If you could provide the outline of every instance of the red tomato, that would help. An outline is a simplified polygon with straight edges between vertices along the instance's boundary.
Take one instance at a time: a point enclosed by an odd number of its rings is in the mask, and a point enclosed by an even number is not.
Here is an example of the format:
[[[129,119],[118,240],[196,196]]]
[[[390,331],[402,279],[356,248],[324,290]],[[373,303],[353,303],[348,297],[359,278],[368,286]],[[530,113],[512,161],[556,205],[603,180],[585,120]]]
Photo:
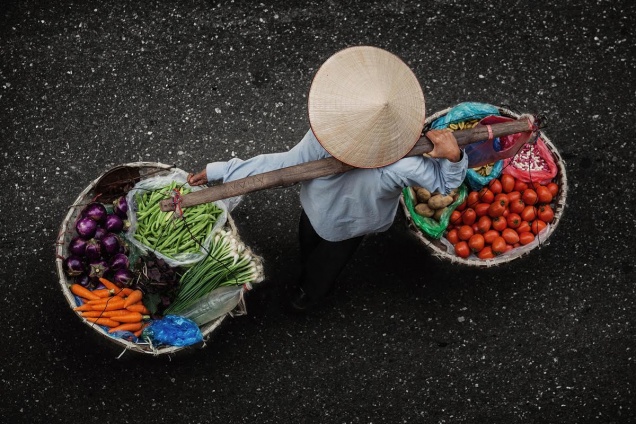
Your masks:
[[[537,215],[539,219],[547,223],[549,223],[553,221],[554,217],[554,212],[552,208],[548,205],[541,205],[538,209]]]
[[[535,236],[532,232],[524,232],[519,234],[519,243],[522,245],[526,245],[530,243],[534,240]]]
[[[476,213],[478,217],[484,216],[488,214],[488,209],[490,205],[491,204],[485,203],[478,203],[474,208]]]
[[[511,202],[508,207],[511,213],[513,213],[520,214],[526,206],[524,202],[520,199],[515,200]]]
[[[513,191],[515,183],[515,179],[512,175],[508,174],[502,174],[500,178],[502,187],[502,191],[505,193],[509,193]]]
[[[507,228],[507,223],[506,218],[500,216],[492,219],[492,223],[491,225],[492,229],[493,229],[500,232],[504,230],[503,229]]]
[[[522,198],[523,202],[527,205],[533,205],[537,203],[538,197],[536,192],[534,189],[528,188],[522,192]]]
[[[462,213],[456,210],[454,210],[451,214],[449,218],[449,220],[450,224],[455,225],[462,223]]]
[[[483,249],[485,245],[485,241],[483,235],[478,233],[471,236],[471,237],[468,241],[468,245],[470,249],[474,252],[478,252]]]
[[[555,197],[558,195],[559,187],[556,183],[552,182],[551,182],[547,184],[547,188],[554,198]]]
[[[456,229],[452,229],[446,233],[446,238],[451,244],[455,245],[459,240],[458,234],[458,230]]]
[[[465,241],[461,241],[454,245],[455,254],[460,257],[465,258],[467,258],[470,254],[470,249],[467,242]]]
[[[507,243],[511,245],[515,244],[515,243],[519,242],[519,236],[516,231],[510,228],[507,228],[502,231],[502,236],[506,242]]]
[[[476,213],[474,209],[470,207],[469,207],[461,214],[462,218],[461,220],[464,224],[468,225],[472,225],[475,222],[477,217]]]
[[[507,226],[510,228],[515,229],[519,227],[522,221],[521,217],[516,213],[510,213],[506,219],[507,223]]]
[[[553,197],[547,187],[543,186],[539,186],[538,188],[537,186],[536,193],[538,198],[538,202],[548,204],[552,201]]]
[[[479,203],[479,193],[476,191],[472,191],[468,194],[467,199],[467,207],[473,207]]]
[[[523,210],[520,215],[522,219],[522,220],[530,222],[532,221],[536,218],[537,214],[537,208],[533,206],[526,206]]]
[[[485,187],[478,192],[478,197],[481,202],[490,203],[492,203],[494,199],[494,194],[489,188]]]
[[[531,230],[530,223],[527,221],[522,221],[518,228],[516,228],[516,231],[520,234],[524,232],[530,232]]]
[[[495,196],[494,202],[498,202],[502,203],[504,207],[508,207],[509,203],[509,198],[507,194],[503,193],[500,193]]]
[[[494,255],[490,246],[485,246],[482,250],[478,252],[477,256],[481,259],[490,259],[494,258]]]
[[[502,185],[499,179],[495,178],[488,183],[489,190],[490,189],[495,195],[502,192]]]
[[[477,223],[477,232],[481,234],[483,234],[490,230],[492,223],[491,218],[487,216],[484,216],[480,217]]]
[[[514,190],[517,191],[522,192],[528,188],[528,184],[520,180],[516,180],[515,183]]]
[[[518,191],[511,191],[508,195],[509,202],[511,203],[517,200],[521,199],[521,193]]]
[[[496,218],[502,216],[505,210],[505,206],[500,202],[494,202],[489,205],[488,211],[488,215],[492,218]]]
[[[500,236],[497,236],[493,241],[491,246],[493,254],[497,255],[505,252],[506,250],[506,242],[504,238]]]
[[[484,239],[487,244],[492,244],[495,238],[499,236],[499,232],[496,230],[492,229],[484,233]]]
[[[467,201],[466,199],[458,206],[457,206],[455,210],[461,212],[466,209],[467,205]]]
[[[545,222],[540,219],[536,219],[538,220],[534,220],[531,224],[531,227],[532,233],[536,235],[544,229],[547,225]]]
[[[468,225],[462,225],[458,230],[458,236],[461,241],[465,241],[469,239],[474,233],[472,226]]]

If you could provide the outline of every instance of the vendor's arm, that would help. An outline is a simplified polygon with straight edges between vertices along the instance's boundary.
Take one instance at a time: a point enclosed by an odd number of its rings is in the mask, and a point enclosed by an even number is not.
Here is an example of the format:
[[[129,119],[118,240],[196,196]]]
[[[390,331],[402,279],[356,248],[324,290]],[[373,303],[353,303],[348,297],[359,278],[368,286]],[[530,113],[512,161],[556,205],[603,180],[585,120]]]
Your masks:
[[[468,160],[467,155],[458,146],[455,138],[449,130],[433,130],[426,133],[427,137],[433,142],[434,148],[427,157],[415,156],[407,157],[395,163],[384,168],[383,172],[387,175],[389,183],[398,187],[421,186],[432,192],[436,191],[446,194],[461,185],[466,175]]]
[[[297,145],[287,152],[259,155],[249,159],[245,160],[234,158],[228,161],[208,163],[205,169],[196,174],[189,176],[188,181],[191,185],[201,185],[211,181],[221,180],[223,182],[231,181],[249,176],[287,167],[310,161],[321,159],[330,155],[324,150],[310,130]]]

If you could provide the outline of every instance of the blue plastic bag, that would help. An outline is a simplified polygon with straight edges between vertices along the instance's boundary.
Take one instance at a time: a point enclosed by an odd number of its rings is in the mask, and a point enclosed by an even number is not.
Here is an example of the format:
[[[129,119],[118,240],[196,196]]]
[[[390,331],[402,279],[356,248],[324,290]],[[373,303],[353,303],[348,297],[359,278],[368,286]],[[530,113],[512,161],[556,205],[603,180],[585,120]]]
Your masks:
[[[165,315],[162,319],[152,321],[150,325],[143,330],[143,338],[148,337],[154,343],[158,345],[183,346],[187,346],[202,342],[203,336],[198,326],[193,321],[181,316],[173,315]]]
[[[477,191],[485,186],[493,179],[499,177],[503,169],[503,159],[498,161],[494,162],[493,168],[488,176],[484,176],[479,173],[470,167],[467,171],[465,181],[472,190]]]
[[[491,115],[500,115],[499,109],[495,106],[488,104],[476,102],[465,102],[457,105],[452,108],[445,114],[431,123],[431,129],[442,129],[447,128],[452,123],[457,123],[470,120],[478,120]]]

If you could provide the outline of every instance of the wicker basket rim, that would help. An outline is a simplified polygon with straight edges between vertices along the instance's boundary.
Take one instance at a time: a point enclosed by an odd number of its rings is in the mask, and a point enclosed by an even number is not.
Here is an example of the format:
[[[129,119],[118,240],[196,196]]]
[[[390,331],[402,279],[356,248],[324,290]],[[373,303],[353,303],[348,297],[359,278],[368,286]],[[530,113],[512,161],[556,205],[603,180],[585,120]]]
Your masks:
[[[509,253],[485,260],[472,258],[461,258],[443,249],[419,230],[413,222],[411,215],[404,201],[403,195],[399,200],[405,213],[410,231],[412,232],[433,255],[439,259],[449,260],[450,262],[475,267],[486,268],[499,265],[527,255],[530,251],[523,251],[516,253]],[[539,247],[547,244],[550,236],[554,233],[559,223],[566,205],[566,201],[568,188],[565,163],[557,149],[547,136],[541,131],[539,131],[541,138],[554,156],[558,170],[557,177],[560,183],[559,197],[555,202],[554,212],[555,216],[553,221],[544,236],[544,240],[539,243]],[[424,123],[428,125],[436,119],[448,113],[452,108],[450,107],[439,111],[428,117]],[[502,115],[515,118],[519,118],[522,115],[503,107],[497,107]]]

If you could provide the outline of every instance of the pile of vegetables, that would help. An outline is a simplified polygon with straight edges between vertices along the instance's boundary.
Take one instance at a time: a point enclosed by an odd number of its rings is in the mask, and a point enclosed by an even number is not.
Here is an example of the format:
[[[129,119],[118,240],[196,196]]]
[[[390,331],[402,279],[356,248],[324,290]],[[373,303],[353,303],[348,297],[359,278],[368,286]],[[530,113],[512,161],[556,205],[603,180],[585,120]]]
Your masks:
[[[434,219],[439,222],[447,207],[454,203],[457,198],[458,190],[456,189],[452,191],[447,195],[437,192],[432,193],[424,187],[412,187],[414,195],[412,197],[415,201],[414,211],[421,216]]]
[[[125,197],[121,197],[112,204],[104,204],[94,201],[83,208],[77,218],[74,232],[68,245],[68,254],[63,261],[64,272],[69,278],[68,288],[75,297],[77,305],[74,309],[85,320],[101,327],[109,334],[132,341],[140,341],[139,337],[146,337],[142,330],[170,315],[178,315],[186,307],[216,288],[262,281],[263,270],[260,262],[232,231],[214,230],[214,226],[223,211],[214,204],[204,204],[183,209],[182,215],[162,212],[159,207],[159,201],[168,197],[174,189],[182,194],[189,192],[175,182],[161,189],[144,192],[135,198],[135,205],[128,206]],[[160,255],[173,256],[177,254],[202,251],[208,253],[199,261],[189,265],[170,266],[167,259]],[[124,236],[133,237],[153,250],[141,252],[135,242],[126,244]],[[123,234],[129,227],[129,218],[136,218],[137,227],[133,234]]]
[[[105,288],[101,289],[90,290],[78,284],[71,284],[70,291],[82,300],[82,305],[74,308],[83,318],[92,323],[108,327],[108,332],[112,334],[121,331],[131,332],[137,337],[141,336],[142,329],[148,324],[150,311],[142,304],[143,292],[139,289],[121,288],[112,282],[104,278],[98,278]]]
[[[263,272],[261,263],[251,253],[232,231],[220,230],[215,234],[208,252],[205,258],[188,269],[180,279],[180,287],[175,301],[166,309],[166,313],[177,314],[186,310],[199,299],[217,288],[230,285],[241,285],[248,283],[261,281]]]
[[[71,240],[68,247],[69,254],[64,261],[64,268],[66,272],[78,284],[84,287],[94,288],[98,286],[100,277],[106,277],[123,286],[131,286],[133,278],[127,253],[127,244],[122,240],[121,233],[128,226],[127,215],[128,207],[125,197],[120,197],[108,209],[104,204],[97,202],[90,203],[81,211],[75,226],[76,234]]]
[[[455,254],[463,259],[473,255],[480,259],[490,259],[514,249],[531,243],[540,232],[554,220],[554,211],[551,205],[559,192],[559,187],[554,181],[546,184],[534,183],[527,183],[505,173],[498,178],[492,179],[483,189],[471,191],[464,202],[453,211],[444,238],[453,245]]]
[[[172,182],[171,184],[160,189],[142,192],[135,197],[137,226],[134,233],[135,239],[153,250],[171,258],[184,253],[195,253],[200,251],[206,239],[211,232],[217,219],[224,212],[213,203],[207,203],[185,208],[181,216],[172,212],[164,212],[160,210],[159,201],[167,198],[175,191],[182,195],[189,193],[190,189],[183,187],[176,182]]]

